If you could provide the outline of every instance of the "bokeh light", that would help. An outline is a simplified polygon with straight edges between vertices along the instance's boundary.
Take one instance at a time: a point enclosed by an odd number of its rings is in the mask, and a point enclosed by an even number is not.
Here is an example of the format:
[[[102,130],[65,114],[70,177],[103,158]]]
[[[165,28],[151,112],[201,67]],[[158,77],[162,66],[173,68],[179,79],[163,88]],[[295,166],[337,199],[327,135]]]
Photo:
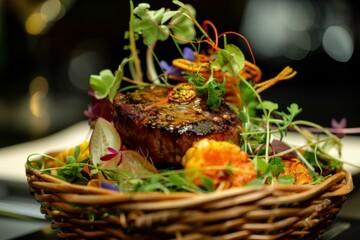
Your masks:
[[[341,1],[316,1],[304,0],[300,1],[294,0],[249,0],[246,6],[240,30],[248,39],[251,43],[252,47],[258,58],[269,58],[284,57],[293,60],[303,60],[311,51],[324,50],[328,57],[340,62],[345,62],[349,61],[353,54],[354,48],[354,41],[350,23],[351,23],[351,16],[349,6]]]
[[[327,28],[324,34],[323,39],[323,47],[327,54],[335,60],[341,62],[346,62],[352,57],[354,50],[354,44],[353,39],[350,33],[344,28],[340,26],[332,26],[328,28]]]

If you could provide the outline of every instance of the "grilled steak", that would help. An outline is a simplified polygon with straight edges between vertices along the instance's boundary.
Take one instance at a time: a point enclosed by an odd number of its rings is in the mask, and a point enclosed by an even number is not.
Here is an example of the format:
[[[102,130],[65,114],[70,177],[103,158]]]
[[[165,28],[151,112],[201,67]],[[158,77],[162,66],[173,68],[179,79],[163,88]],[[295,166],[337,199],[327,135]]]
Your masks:
[[[181,158],[185,154],[186,150],[192,146],[193,142],[205,138],[220,140],[228,140],[239,144],[239,135],[237,131],[237,127],[241,122],[234,113],[226,104],[222,104],[218,109],[212,109],[206,104],[206,100],[196,96],[191,100],[184,102],[180,102],[172,101],[169,97],[170,93],[174,93],[172,88],[153,86],[148,86],[133,92],[120,93],[115,97],[114,104],[115,111],[114,118],[114,124],[121,137],[123,142],[127,148],[134,149],[139,149],[144,154],[149,156],[156,166],[164,163],[168,163],[181,166]]]

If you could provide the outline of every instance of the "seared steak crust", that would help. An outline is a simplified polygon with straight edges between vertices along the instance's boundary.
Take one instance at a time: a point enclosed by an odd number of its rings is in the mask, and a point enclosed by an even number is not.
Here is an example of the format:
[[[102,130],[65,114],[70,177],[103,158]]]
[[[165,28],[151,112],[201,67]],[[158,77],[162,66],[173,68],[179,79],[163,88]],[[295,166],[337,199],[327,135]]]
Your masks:
[[[240,121],[231,109],[225,103],[216,109],[212,109],[206,104],[206,100],[201,98],[197,97],[188,102],[182,103],[173,102],[167,99],[167,97],[172,88],[153,86],[148,86],[133,92],[124,93],[119,93],[114,100],[114,124],[121,137],[123,142],[127,148],[135,149],[139,149],[143,154],[148,155],[155,164],[170,163],[180,166],[182,157],[188,148],[192,146],[193,142],[205,138],[220,140],[228,140],[239,144],[239,135],[237,131],[237,127],[240,123]]]

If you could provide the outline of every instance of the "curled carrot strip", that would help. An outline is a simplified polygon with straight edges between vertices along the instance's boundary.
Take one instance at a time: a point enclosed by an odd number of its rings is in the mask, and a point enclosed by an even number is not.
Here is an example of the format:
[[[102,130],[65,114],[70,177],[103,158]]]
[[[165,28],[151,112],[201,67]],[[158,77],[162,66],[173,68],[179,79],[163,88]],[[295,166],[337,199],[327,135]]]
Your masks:
[[[209,36],[209,34],[208,26],[210,26],[212,29],[214,33],[215,37],[215,43],[210,45],[213,47],[211,48],[215,49],[215,51],[219,50],[218,43],[219,36],[217,30],[216,26],[210,21],[208,20],[204,20],[203,23],[203,27],[208,36]],[[211,41],[210,37],[208,37],[209,42],[211,42]]]
[[[255,84],[254,89],[255,87],[256,92],[260,93],[261,92],[267,89],[272,86],[281,81],[290,79],[294,77],[294,76],[298,73],[291,68],[292,67],[287,66],[275,77],[260,83]]]
[[[251,48],[250,44],[244,35],[241,34],[236,32],[230,31],[226,32],[225,32],[219,35],[219,38],[225,35],[230,34],[238,36],[243,39],[248,47],[249,50],[253,61],[254,65],[256,65],[255,58]]]
[[[208,61],[204,61],[206,59],[203,54],[201,57],[201,61],[194,62],[184,59],[180,58],[178,59],[174,59],[172,63],[174,66],[184,71],[191,72],[197,72],[202,73],[205,78],[210,76],[210,72],[211,72],[210,68],[208,65]],[[245,65],[243,69],[241,70],[240,74],[243,78],[247,80],[251,80],[255,82],[259,82],[261,80],[262,74],[261,70],[254,64],[248,61],[245,61]],[[225,73],[220,71],[220,69],[214,69],[214,77],[220,80],[220,81],[225,77],[228,79],[232,79],[234,78]],[[230,81],[234,83],[234,80]]]
[[[256,65],[248,61],[245,61],[245,65],[243,69],[241,70],[240,74],[243,78],[247,80],[251,80],[256,83],[260,82],[262,75],[262,73],[259,67]]]
[[[199,72],[201,73],[206,72],[210,72],[210,69],[206,66],[207,64],[200,64],[184,59],[180,58],[178,59],[174,59],[172,62],[173,65],[178,68],[185,71],[190,72]]]
[[[262,73],[260,69],[257,65],[246,60],[244,67],[240,72],[241,77],[246,80],[250,80],[257,84],[254,85],[255,91],[259,93],[265,90],[279,82],[285,80],[292,78],[298,73],[288,66],[283,69],[277,76],[268,80],[261,82]],[[211,76],[211,70],[210,66],[211,60],[209,56],[204,54],[195,54],[194,61],[190,61],[182,58],[173,60],[172,64],[176,67],[184,71],[189,72],[196,72],[201,73],[204,78],[207,79]],[[241,107],[241,97],[239,93],[237,84],[238,84],[241,78],[234,77],[224,72],[219,69],[214,69],[212,76],[216,79],[221,82],[226,78],[226,93],[224,96],[225,101],[233,104]]]

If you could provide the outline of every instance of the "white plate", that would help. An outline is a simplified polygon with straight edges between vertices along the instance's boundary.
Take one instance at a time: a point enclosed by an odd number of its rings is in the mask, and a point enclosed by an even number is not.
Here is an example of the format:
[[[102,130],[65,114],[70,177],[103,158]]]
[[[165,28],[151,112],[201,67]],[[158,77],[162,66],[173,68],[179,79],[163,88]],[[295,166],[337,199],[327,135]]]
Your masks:
[[[89,139],[91,131],[86,120],[73,125],[61,131],[46,137],[36,140],[18,144],[2,148],[0,148],[0,180],[10,181],[15,182],[25,183],[27,184],[26,180],[25,165],[27,157],[31,154],[36,153],[45,153],[53,151],[61,150],[73,147]]]
[[[348,135],[341,139],[341,141],[343,146],[342,151],[342,155],[341,159],[345,162],[350,163],[348,164],[344,163],[344,169],[348,170],[353,174],[360,172],[360,137],[358,136],[354,136]],[[306,143],[305,142],[305,140],[298,135],[294,133],[289,133],[285,140],[289,142],[289,143],[297,145]],[[356,165],[356,168],[355,166],[351,165]]]

